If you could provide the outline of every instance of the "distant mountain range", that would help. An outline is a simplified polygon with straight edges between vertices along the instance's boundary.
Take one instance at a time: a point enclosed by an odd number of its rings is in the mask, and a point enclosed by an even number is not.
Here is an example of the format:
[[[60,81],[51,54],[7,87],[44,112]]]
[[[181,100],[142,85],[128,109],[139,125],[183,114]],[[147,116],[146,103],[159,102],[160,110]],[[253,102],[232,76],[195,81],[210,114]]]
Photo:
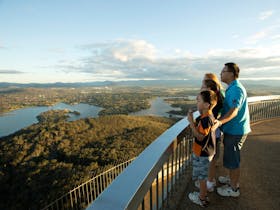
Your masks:
[[[93,82],[89,82],[67,83],[63,83],[59,82],[55,83],[29,83],[25,84],[19,83],[14,83],[0,82],[0,88],[15,87],[23,88],[30,87],[40,88],[59,87],[93,87],[116,86],[124,86],[157,87],[200,87],[201,83],[201,80],[138,80],[134,81],[111,81]],[[259,81],[251,80],[242,80],[241,82],[246,86],[250,87],[255,86],[259,88],[262,87],[280,87],[280,81],[274,80],[257,80]]]
[[[113,86],[139,86],[143,87],[148,86],[156,86],[161,87],[159,86],[167,87],[165,86],[172,87],[185,87],[187,86],[194,87],[201,84],[201,81],[197,80],[138,80],[134,81],[112,81],[92,82],[88,82],[66,83],[59,82],[55,83],[25,83],[27,84],[19,83],[12,83],[0,82],[0,88],[9,87],[35,87],[39,88],[58,87],[92,87]]]

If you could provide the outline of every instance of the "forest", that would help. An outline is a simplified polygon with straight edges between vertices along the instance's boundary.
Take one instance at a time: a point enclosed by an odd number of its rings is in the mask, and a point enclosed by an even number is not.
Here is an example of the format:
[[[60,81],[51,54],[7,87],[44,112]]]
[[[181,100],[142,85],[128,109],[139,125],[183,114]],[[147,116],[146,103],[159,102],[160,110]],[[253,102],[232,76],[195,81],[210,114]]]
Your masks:
[[[174,123],[174,121],[166,118],[145,116],[141,117],[121,115],[104,116],[97,118],[88,118],[70,122],[66,121],[65,112],[59,113],[50,110],[48,113],[43,113],[41,117],[40,123],[34,124],[11,135],[0,138],[0,178],[1,192],[0,201],[0,209],[39,209],[45,206],[49,203],[90,178],[100,172],[100,168],[109,168],[116,164],[137,156],[145,148],[162,133]]]

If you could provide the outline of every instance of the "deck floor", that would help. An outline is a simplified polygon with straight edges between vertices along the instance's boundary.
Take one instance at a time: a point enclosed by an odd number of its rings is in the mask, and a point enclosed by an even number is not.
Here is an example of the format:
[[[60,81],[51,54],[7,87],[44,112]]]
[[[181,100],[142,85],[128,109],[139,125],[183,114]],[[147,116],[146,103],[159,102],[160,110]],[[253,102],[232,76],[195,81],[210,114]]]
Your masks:
[[[278,119],[268,120],[256,123],[252,127],[252,131],[249,135],[241,151],[241,168],[240,189],[241,195],[237,198],[227,198],[219,196],[216,191],[209,193],[210,201],[210,205],[206,208],[209,210],[275,210],[280,210],[280,128],[279,117]],[[172,199],[178,199],[176,203],[177,207],[171,209],[184,210],[194,210],[202,208],[190,202],[187,196],[188,193],[197,190],[191,180],[190,182],[190,175],[186,174],[187,184],[180,187],[184,189],[180,189],[176,192]],[[217,175],[225,175],[226,171],[222,166],[222,155],[221,153],[217,168]]]

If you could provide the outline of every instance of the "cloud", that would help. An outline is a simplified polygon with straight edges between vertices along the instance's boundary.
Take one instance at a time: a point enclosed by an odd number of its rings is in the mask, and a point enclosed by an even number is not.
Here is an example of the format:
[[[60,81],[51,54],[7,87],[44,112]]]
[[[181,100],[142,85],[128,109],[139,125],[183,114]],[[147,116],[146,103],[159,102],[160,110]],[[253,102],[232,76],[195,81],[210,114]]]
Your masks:
[[[272,10],[267,10],[269,11],[264,11],[260,13],[258,18],[259,20],[263,20],[267,19],[271,16],[273,15],[274,11]]]
[[[268,26],[257,32],[248,37],[245,41],[245,44],[252,45],[259,43],[261,41],[274,40],[279,39],[279,31],[280,25],[279,20],[275,22],[275,18],[274,20],[274,22],[272,25]],[[259,14],[259,20],[263,20],[267,19],[274,14],[274,11],[272,10],[267,10],[269,11],[264,11]]]
[[[6,49],[8,48],[4,45],[4,41],[2,40],[0,40],[0,50],[2,49]],[[0,1],[0,3],[1,3],[1,2]]]
[[[56,53],[60,54],[65,53],[65,49],[61,48],[49,48],[48,51],[52,53]]]
[[[233,39],[237,39],[241,36],[238,34],[233,34],[232,37]]]
[[[246,39],[244,43],[250,45],[260,43],[258,42],[263,41],[276,40],[280,38],[279,32],[280,26],[280,20],[279,20],[266,27],[259,31],[251,35]]]
[[[181,50],[176,50],[174,55],[174,51],[167,55],[162,56],[159,50],[151,44],[142,40],[118,40],[116,41],[82,46],[82,49],[90,51],[90,55],[79,60],[73,61],[64,61],[56,66],[66,72],[84,73],[94,80],[124,80],[147,79],[201,79],[206,72],[211,72],[219,74],[225,62],[235,62],[241,67],[241,76],[249,77],[253,75],[253,77],[267,77],[268,71],[270,76],[280,76],[280,45],[275,45],[265,48],[246,48],[235,50],[214,49],[210,51],[205,55],[195,56],[188,52],[187,53]]]
[[[280,40],[280,35],[275,35],[271,37],[271,39],[276,40]]]
[[[280,80],[280,77],[261,77],[255,78],[250,77],[246,78],[242,78],[239,80],[246,80],[244,81],[250,80],[254,81],[269,80],[276,80],[276,81]]]
[[[11,70],[3,69],[1,70],[0,68],[0,74],[20,74],[25,73],[17,70]]]
[[[144,40],[117,40],[115,41],[107,42],[82,46],[83,49],[86,49],[90,50],[97,55],[104,54],[110,55],[117,60],[124,62],[134,59],[143,58],[152,60],[155,56],[157,52],[156,53],[156,48],[151,44],[147,42]]]
[[[266,37],[268,34],[269,33],[265,30],[261,31],[260,31],[250,36],[245,42],[247,44],[255,44]]]

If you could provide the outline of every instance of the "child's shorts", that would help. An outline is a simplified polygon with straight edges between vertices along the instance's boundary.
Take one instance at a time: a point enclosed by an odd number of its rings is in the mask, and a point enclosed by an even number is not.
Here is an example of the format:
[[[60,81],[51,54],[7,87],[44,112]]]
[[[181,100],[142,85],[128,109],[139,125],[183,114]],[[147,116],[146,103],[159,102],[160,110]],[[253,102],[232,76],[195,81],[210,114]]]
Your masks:
[[[208,176],[209,162],[210,164],[209,157],[199,157],[194,154],[192,155],[193,161],[193,176],[193,180],[207,180]]]

